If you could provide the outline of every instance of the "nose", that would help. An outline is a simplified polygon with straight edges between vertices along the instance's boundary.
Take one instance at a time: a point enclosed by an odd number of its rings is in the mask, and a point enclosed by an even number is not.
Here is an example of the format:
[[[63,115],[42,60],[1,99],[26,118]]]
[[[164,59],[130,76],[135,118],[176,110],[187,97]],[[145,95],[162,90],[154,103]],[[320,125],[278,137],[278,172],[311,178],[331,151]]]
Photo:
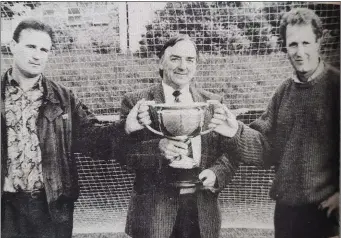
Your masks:
[[[38,60],[42,58],[43,56],[42,52],[39,50],[34,50],[32,56],[33,59]]]
[[[185,70],[187,66],[186,60],[184,60],[182,59],[179,64],[178,68],[182,70]]]
[[[301,44],[299,44],[297,48],[297,50],[296,55],[299,56],[303,56],[305,51],[304,50],[304,46]]]

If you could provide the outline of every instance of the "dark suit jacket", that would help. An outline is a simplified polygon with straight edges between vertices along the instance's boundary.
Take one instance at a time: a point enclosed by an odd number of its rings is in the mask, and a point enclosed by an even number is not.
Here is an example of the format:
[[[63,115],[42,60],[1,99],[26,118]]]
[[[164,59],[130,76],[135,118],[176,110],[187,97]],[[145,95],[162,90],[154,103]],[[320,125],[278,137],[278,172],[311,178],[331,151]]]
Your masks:
[[[158,147],[158,143],[162,137],[155,135],[147,129],[142,130],[131,134],[130,138],[120,145],[118,153],[121,162],[134,170],[136,174],[136,178],[127,216],[126,233],[134,237],[143,238],[168,238],[171,234],[176,218],[177,211],[179,206],[179,191],[171,186],[166,175],[170,167],[161,161],[166,161],[162,156]],[[213,132],[208,134],[201,136],[202,150],[200,169],[203,170],[209,168],[216,174],[218,182],[219,191],[222,190],[233,175],[235,170],[238,165],[223,154],[221,143],[221,137],[217,134]],[[201,238],[218,238],[221,225],[221,221],[220,212],[217,199],[219,193],[213,193],[207,190],[201,190],[197,192],[198,215],[201,234]],[[165,102],[162,85],[159,84],[150,88],[135,92],[126,94],[122,102],[122,119],[126,117],[131,109],[140,99],[153,100],[157,103],[161,103]],[[205,102],[208,100],[220,100],[219,96],[206,91],[190,87],[190,91],[195,102]],[[207,125],[210,118],[208,112],[205,117],[205,124]]]

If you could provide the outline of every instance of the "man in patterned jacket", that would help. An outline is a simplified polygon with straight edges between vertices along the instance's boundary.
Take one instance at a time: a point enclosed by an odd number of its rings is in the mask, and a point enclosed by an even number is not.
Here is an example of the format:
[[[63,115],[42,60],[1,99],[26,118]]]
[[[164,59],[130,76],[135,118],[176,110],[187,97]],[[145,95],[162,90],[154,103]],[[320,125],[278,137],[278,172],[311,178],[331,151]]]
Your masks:
[[[2,101],[1,118],[1,181],[2,202],[1,207],[1,237],[72,238],[74,201],[78,198],[79,190],[76,163],[73,152],[77,151],[80,140],[85,139],[83,148],[88,148],[95,151],[94,156],[104,158],[111,154],[111,144],[116,144],[125,134],[142,128],[136,119],[137,109],[132,110],[131,120],[126,122],[130,130],[125,130],[124,124],[120,123],[101,127],[95,125],[98,121],[70,90],[42,76],[53,41],[53,31],[49,26],[39,21],[31,19],[22,21],[15,30],[11,44],[11,51],[13,55],[13,66],[3,75],[1,83],[1,97]]]

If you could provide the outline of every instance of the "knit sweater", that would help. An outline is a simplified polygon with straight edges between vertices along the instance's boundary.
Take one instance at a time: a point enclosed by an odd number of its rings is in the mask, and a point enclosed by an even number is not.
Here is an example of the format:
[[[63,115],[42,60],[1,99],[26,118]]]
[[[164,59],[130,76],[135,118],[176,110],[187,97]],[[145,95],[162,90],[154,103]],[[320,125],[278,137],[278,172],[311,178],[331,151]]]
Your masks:
[[[237,133],[232,139],[227,139],[228,153],[245,163],[252,164],[274,165],[276,173],[270,193],[271,198],[281,203],[289,205],[299,205],[319,203],[334,193],[339,190],[339,182],[340,108],[340,72],[326,64],[324,71],[313,80],[303,84],[296,83],[291,79],[286,80],[276,91],[263,115],[248,126],[240,122]]]

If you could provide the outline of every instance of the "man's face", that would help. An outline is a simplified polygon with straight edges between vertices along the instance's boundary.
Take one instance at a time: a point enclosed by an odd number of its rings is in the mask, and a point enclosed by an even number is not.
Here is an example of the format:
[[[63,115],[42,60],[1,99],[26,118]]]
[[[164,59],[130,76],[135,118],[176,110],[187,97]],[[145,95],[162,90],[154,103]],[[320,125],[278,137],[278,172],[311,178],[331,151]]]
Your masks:
[[[38,76],[44,70],[52,44],[51,38],[46,32],[29,29],[25,29],[21,31],[18,42],[12,41],[11,46],[11,51],[13,54],[13,59],[14,67],[19,70],[22,75],[28,78],[32,78]]]
[[[317,40],[312,28],[311,24],[305,24],[303,25],[288,25],[286,31],[286,43],[287,53],[290,61],[293,66],[298,73],[304,74],[313,72],[317,68],[319,61],[319,52],[320,40]]]
[[[166,49],[160,63],[160,67],[163,71],[163,81],[175,89],[180,89],[189,84],[194,75],[196,71],[196,50],[192,42],[188,40],[184,40],[178,42],[173,46]]]

